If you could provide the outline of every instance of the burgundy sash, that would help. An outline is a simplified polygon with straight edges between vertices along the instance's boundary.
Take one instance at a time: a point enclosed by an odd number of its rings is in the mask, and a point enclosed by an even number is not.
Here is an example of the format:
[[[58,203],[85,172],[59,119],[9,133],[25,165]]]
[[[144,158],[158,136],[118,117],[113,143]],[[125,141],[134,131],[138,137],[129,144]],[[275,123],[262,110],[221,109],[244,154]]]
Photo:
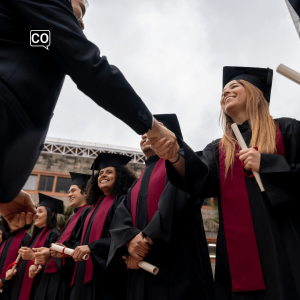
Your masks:
[[[237,156],[233,166],[233,177],[228,175],[225,182],[225,152],[221,147],[221,143],[219,143],[219,164],[220,176],[221,198],[222,212],[226,243],[232,283],[233,292],[240,292],[262,290],[266,289],[263,276],[259,254],[256,239],[246,184],[246,181],[241,168],[241,162]],[[277,137],[276,146],[278,155],[284,155],[284,146],[282,136],[279,128],[277,125]],[[237,144],[236,152],[239,152],[240,148]]]
[[[94,217],[92,226],[89,239],[89,244],[101,238],[103,229],[108,212],[113,203],[115,198],[111,198],[110,196],[106,196],[101,203],[99,208],[96,213]],[[85,284],[92,280],[93,272],[93,265],[92,261],[91,254],[86,262],[85,277],[84,282]],[[95,210],[98,206],[103,196],[99,198],[99,200],[95,206],[88,215],[85,221],[82,234],[81,241],[81,246],[83,243],[89,222]],[[78,263],[77,261],[75,268],[71,284],[73,286],[77,270]]]
[[[18,251],[20,247],[22,241],[26,233],[26,229],[23,228],[19,230],[14,237],[12,242],[7,253],[7,255],[5,259],[4,265],[1,271],[0,278],[4,278],[6,274],[6,270],[10,263],[12,263],[16,258],[18,254]],[[1,247],[0,252],[0,258],[1,256],[5,246],[8,239],[7,238]]]
[[[77,222],[84,208],[88,207],[90,205],[85,204],[71,217],[69,219],[61,233],[57,240],[57,242],[62,243],[69,240],[71,236],[73,229]],[[49,262],[45,271],[47,273],[56,273],[58,269],[58,268],[53,258],[51,258]]]
[[[158,209],[158,205],[159,199],[165,187],[166,170],[165,165],[165,159],[159,159],[154,168],[151,175],[148,188],[147,210],[148,216],[148,223],[150,222],[154,214]],[[143,172],[139,179],[134,187],[131,192],[131,211],[133,223],[133,226],[136,227],[136,216],[137,202],[141,184],[142,176],[143,178]]]
[[[21,289],[18,300],[29,300],[32,286],[34,279],[35,278],[29,278],[28,274],[29,274],[30,261],[27,261]],[[37,239],[31,248],[36,248],[43,247],[45,244],[49,232],[53,229],[45,227],[38,237]],[[36,234],[34,234],[31,239],[28,245],[30,244],[32,239],[34,238]]]

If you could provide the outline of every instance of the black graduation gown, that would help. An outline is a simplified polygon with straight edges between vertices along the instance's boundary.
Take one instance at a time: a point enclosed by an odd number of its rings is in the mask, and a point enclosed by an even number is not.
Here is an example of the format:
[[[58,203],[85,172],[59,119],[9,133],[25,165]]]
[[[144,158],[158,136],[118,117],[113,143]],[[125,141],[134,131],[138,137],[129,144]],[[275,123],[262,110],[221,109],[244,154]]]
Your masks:
[[[48,265],[49,261],[46,264],[41,277],[36,294],[35,300],[62,300],[69,299],[71,287],[70,286],[74,270],[75,264],[74,259],[65,257],[65,266],[62,266],[62,259],[58,258],[53,258],[58,268],[57,273],[46,273],[45,271]],[[81,236],[80,232],[81,232],[86,217],[89,211],[89,206],[82,211],[80,216],[75,225],[73,229],[69,240],[64,242],[64,245],[68,248],[74,248],[78,235]],[[80,208],[73,209],[75,214]],[[61,234],[65,231],[67,226]]]
[[[128,250],[124,244],[141,232],[153,240],[153,248],[144,260],[159,268],[159,273],[155,276],[141,269],[137,270],[128,270],[127,300],[150,300],[213,299],[213,279],[207,244],[200,209],[203,201],[191,198],[188,194],[173,186],[166,177],[165,188],[159,200],[158,208],[149,224],[147,211],[148,187],[152,172],[159,158],[155,155],[147,159],[138,197],[136,217],[136,227],[133,227],[131,211],[131,193],[135,183],[129,190],[127,198],[120,204],[117,210],[110,230],[112,238],[109,260],[119,259]]]
[[[11,280],[6,281],[4,276],[1,280],[4,285],[2,288],[3,290],[1,294],[0,292],[0,300],[10,300],[11,298],[11,293],[15,280],[14,276]],[[14,238],[18,231],[17,231],[10,233],[7,241],[2,253],[0,260],[0,272],[1,272],[4,265],[7,254]],[[29,242],[31,238],[31,234],[26,233],[20,245],[20,247],[22,247],[26,246]]]
[[[11,299],[14,300],[18,300],[20,293],[23,281],[24,276],[28,276],[28,274],[25,274],[26,265],[28,261],[26,260],[22,260],[20,267],[18,269],[18,273],[16,277],[14,286]],[[44,247],[45,247],[49,248],[51,244],[55,242],[56,241],[58,237],[60,232],[56,229],[52,229],[48,234]],[[38,286],[38,282],[39,276],[36,276],[33,283],[31,290],[30,299],[34,300]],[[27,247],[32,248],[33,245],[45,227],[43,227],[38,229],[38,232]]]
[[[101,57],[99,49],[86,38],[74,14],[70,1],[66,0],[12,0],[0,2],[0,140],[6,146],[0,148],[0,202],[10,202],[23,187],[41,152],[53,112],[63,84],[66,73],[70,76],[80,90],[88,96],[101,107],[123,121],[139,134],[145,134],[152,126],[152,116],[147,107],[133,89],[118,68],[109,64],[106,57]],[[51,34],[51,44],[48,51],[44,48],[30,46],[30,30],[49,30]]]
[[[94,269],[92,280],[86,284],[84,282],[86,262],[84,261],[78,263],[76,276],[75,279],[74,284],[71,289],[71,293],[70,300],[80,300],[84,299],[95,300],[115,300],[124,299],[126,296],[126,290],[127,276],[125,263],[121,261],[110,268],[106,268],[108,255],[111,239],[109,231],[115,211],[120,202],[125,197],[121,196],[117,196],[114,201],[108,212],[103,229],[101,239],[89,244],[89,239],[94,217],[100,206],[99,204],[90,219],[84,239],[83,245],[88,245],[90,249]],[[81,235],[76,245],[76,246],[80,245]],[[89,211],[93,209],[90,207]]]
[[[296,120],[287,118],[276,119],[282,134],[285,148],[285,156],[273,154],[261,154],[260,175],[266,193],[261,193],[254,179],[245,177],[256,238],[266,290],[247,292],[232,292],[232,286],[224,230],[222,212],[219,175],[219,161],[218,140],[211,143],[204,149],[203,153],[208,163],[204,164],[184,142],[180,141],[184,149],[186,165],[184,182],[168,161],[167,164],[168,175],[172,183],[180,187],[195,196],[219,196],[219,215],[220,224],[217,241],[215,279],[216,296],[218,300],[249,300],[253,299],[262,300],[277,300],[300,299],[300,286],[298,282],[300,277],[300,221],[299,214],[300,194],[298,189],[300,177],[300,126]],[[239,128],[248,146],[251,139],[251,133],[246,120]]]

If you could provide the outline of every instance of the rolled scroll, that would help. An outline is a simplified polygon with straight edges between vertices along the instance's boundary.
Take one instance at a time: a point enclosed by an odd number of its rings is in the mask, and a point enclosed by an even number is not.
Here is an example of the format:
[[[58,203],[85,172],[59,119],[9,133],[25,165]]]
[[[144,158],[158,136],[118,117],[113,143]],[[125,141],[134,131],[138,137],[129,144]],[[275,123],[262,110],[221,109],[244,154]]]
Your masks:
[[[70,256],[72,256],[72,255],[74,251],[74,249],[63,247],[59,245],[55,244],[52,244],[50,248],[51,249],[60,253],[62,253],[66,254]],[[82,258],[83,260],[87,260],[89,258],[89,254],[85,254]]]
[[[277,72],[282,75],[291,80],[300,85],[300,73],[299,73],[288,67],[282,64],[280,64],[277,69]]]
[[[157,275],[158,271],[159,273],[159,268],[155,266],[144,261],[140,261],[138,264],[139,267],[144,270],[154,275]],[[126,260],[127,256],[122,256],[122,259],[125,260]]]
[[[16,258],[14,266],[12,267],[12,271],[13,273],[15,269],[16,269],[21,258],[21,256],[22,255],[18,254],[17,258]]]
[[[231,125],[231,127],[237,139],[242,150],[248,149],[248,148],[240,132],[236,123],[235,123]],[[252,171],[257,182],[262,193],[263,192],[265,191],[265,190],[262,183],[259,173],[255,171]]]

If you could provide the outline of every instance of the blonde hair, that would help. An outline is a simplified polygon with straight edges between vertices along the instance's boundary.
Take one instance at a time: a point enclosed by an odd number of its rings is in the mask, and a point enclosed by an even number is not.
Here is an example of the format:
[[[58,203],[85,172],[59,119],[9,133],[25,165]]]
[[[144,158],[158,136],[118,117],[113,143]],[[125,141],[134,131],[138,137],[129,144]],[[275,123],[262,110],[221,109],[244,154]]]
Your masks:
[[[258,151],[261,153],[273,154],[277,152],[276,147],[276,134],[277,130],[276,125],[269,111],[269,104],[264,97],[263,92],[247,81],[241,80],[236,80],[245,88],[247,100],[246,101],[246,114],[248,117],[249,126],[252,132],[252,137],[250,143],[251,147],[258,147]],[[236,147],[238,143],[231,128],[231,124],[235,122],[221,109],[220,117],[219,120],[224,132],[222,139],[220,140],[221,146],[221,150],[226,152],[225,161],[225,180],[229,170],[231,167],[231,175],[235,159]]]

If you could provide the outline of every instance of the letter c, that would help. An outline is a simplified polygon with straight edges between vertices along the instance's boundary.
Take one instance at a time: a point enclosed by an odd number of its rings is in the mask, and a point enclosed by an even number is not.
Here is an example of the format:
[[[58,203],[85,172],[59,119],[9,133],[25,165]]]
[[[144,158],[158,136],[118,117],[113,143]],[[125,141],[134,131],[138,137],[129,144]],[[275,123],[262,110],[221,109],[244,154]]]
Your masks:
[[[38,37],[40,36],[36,33],[35,33],[33,34],[32,35],[32,42],[35,43],[39,43],[40,39],[39,41],[39,37],[35,42],[34,37],[34,36],[38,36]]]

